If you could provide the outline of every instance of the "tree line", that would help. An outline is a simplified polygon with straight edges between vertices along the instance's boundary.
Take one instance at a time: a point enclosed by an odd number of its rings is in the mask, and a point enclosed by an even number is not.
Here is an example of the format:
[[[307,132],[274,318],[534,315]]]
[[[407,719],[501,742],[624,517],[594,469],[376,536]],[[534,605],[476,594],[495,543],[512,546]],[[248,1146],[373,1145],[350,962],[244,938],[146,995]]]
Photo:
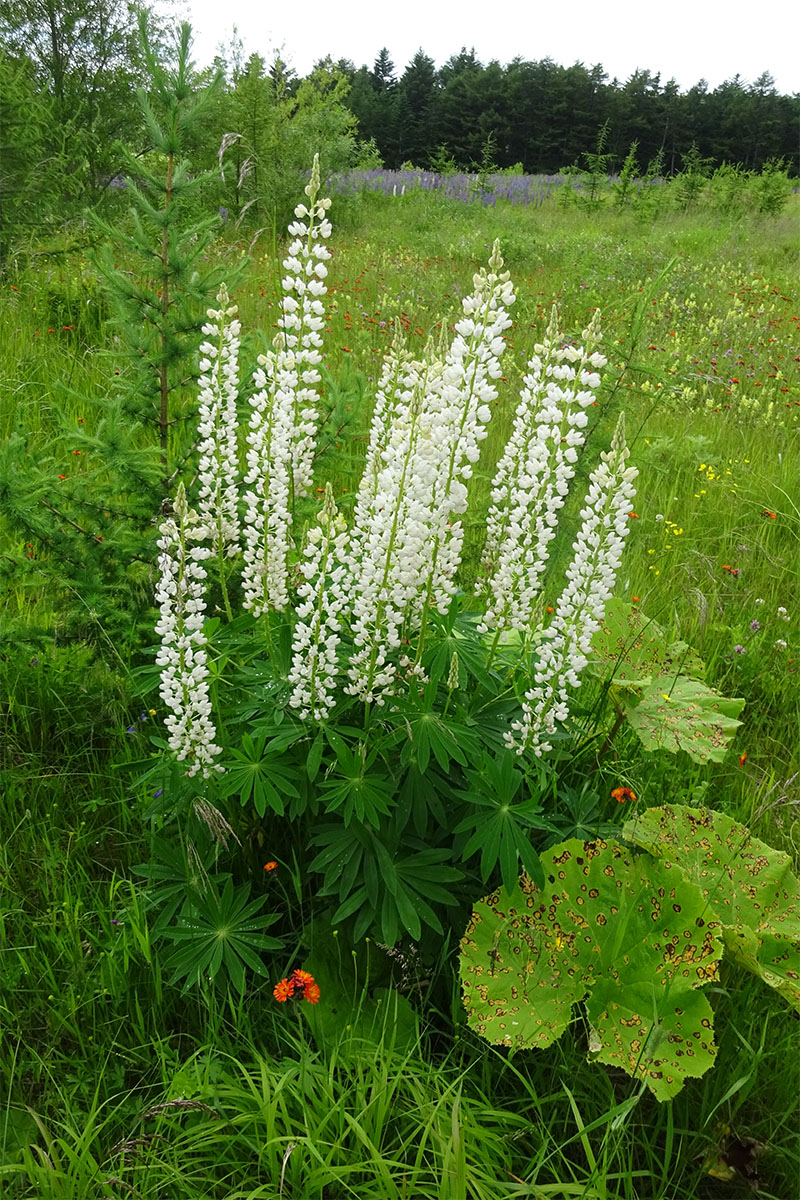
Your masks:
[[[316,149],[328,174],[367,164],[469,170],[482,165],[548,174],[586,163],[603,135],[603,161],[610,173],[620,169],[634,142],[639,170],[671,174],[683,169],[687,155],[711,168],[725,161],[756,172],[768,163],[781,162],[791,175],[798,174],[800,95],[780,95],[769,73],[749,84],[737,76],[711,91],[703,80],[687,91],[642,69],[623,82],[609,78],[601,65],[563,67],[548,59],[481,63],[474,50],[462,49],[439,68],[420,48],[403,71],[397,71],[386,48],[380,51],[371,67],[326,57],[301,79],[278,56],[268,63],[260,53],[246,57],[236,39],[208,68],[194,71],[189,87],[214,94],[201,127],[183,149],[194,171],[209,173],[211,198],[230,214],[263,224],[282,215]],[[137,30],[137,11],[127,0],[6,0],[0,11],[0,257],[18,237],[103,205],[119,191],[130,154],[148,170],[148,124],[163,115],[141,102],[152,78]],[[172,21],[157,7],[146,9],[153,53],[168,67],[175,54],[175,30]]]
[[[768,72],[749,84],[738,75],[711,91],[704,79],[684,93],[673,78],[663,83],[659,74],[637,69],[626,82],[610,79],[601,64],[560,66],[548,58],[536,61],[517,58],[505,66],[495,60],[483,65],[473,49],[463,48],[440,68],[421,49],[398,75],[386,49],[380,51],[371,69],[344,62],[337,65],[351,83],[347,103],[358,120],[361,137],[373,139],[387,167],[397,167],[406,159],[425,167],[449,156],[461,169],[480,162],[486,141],[491,141],[498,166],[506,168],[519,164],[527,173],[556,173],[594,151],[599,129],[607,127],[606,150],[614,170],[620,167],[634,141],[643,168],[659,157],[664,174],[674,174],[691,148],[712,166],[727,162],[758,172],[768,160],[783,160],[796,175],[800,148],[800,95],[780,96]]]

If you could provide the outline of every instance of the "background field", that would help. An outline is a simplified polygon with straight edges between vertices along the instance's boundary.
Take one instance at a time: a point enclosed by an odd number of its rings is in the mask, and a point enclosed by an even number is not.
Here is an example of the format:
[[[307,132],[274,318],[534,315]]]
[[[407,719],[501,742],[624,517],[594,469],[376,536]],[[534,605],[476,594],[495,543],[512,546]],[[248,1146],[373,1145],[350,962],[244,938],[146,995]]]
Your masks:
[[[1,626],[0,1057],[7,1087],[0,1110],[0,1189],[14,1197],[294,1197],[300,1200],[530,1196],[677,1200],[750,1194],[743,1180],[712,1178],[726,1136],[759,1143],[763,1196],[791,1200],[798,1187],[796,1018],[751,978],[729,967],[714,995],[720,1048],[717,1068],[661,1107],[626,1079],[583,1066],[586,1034],[581,1028],[551,1051],[514,1057],[484,1045],[466,1029],[451,965],[455,947],[413,970],[409,994],[420,1021],[412,1036],[400,1035],[390,1021],[363,1047],[345,1036],[339,1044],[275,1008],[267,985],[238,1000],[210,990],[184,996],[166,984],[149,938],[146,898],[133,868],[149,855],[150,833],[128,763],[146,756],[159,705],[157,693],[143,691],[130,671],[149,662],[154,616],[115,624],[98,615],[93,600],[43,578],[49,548],[13,529],[0,512]],[[712,687],[746,699],[743,726],[725,763],[701,767],[684,756],[647,755],[624,729],[603,766],[605,820],[621,819],[609,788],[622,781],[646,804],[705,802],[747,822],[757,836],[796,855],[800,759],[800,333],[798,196],[779,218],[665,214],[656,221],[611,211],[476,204],[413,192],[400,196],[348,195],[334,209],[324,396],[332,409],[316,470],[346,506],[360,475],[374,383],[387,342],[398,323],[414,345],[451,321],[497,236],[518,293],[503,386],[478,476],[464,588],[472,585],[481,547],[481,504],[510,425],[524,363],[557,303],[564,331],[577,337],[596,307],[602,311],[608,366],[581,475],[587,476],[623,410],[641,480],[617,591],[700,652]],[[57,507],[59,491],[94,466],[87,440],[102,419],[112,347],[105,296],[83,248],[54,239],[8,262],[1,297],[0,437],[22,436],[26,455],[52,479],[29,503]],[[219,261],[247,265],[235,295],[247,339],[243,357],[250,370],[276,319],[280,247],[225,240],[213,248]],[[263,847],[282,867],[268,878],[299,938],[314,888],[297,865],[287,842]],[[147,564],[138,564],[125,583],[140,606],[152,583]],[[176,436],[193,443],[189,421]],[[102,538],[104,514],[88,536]]]

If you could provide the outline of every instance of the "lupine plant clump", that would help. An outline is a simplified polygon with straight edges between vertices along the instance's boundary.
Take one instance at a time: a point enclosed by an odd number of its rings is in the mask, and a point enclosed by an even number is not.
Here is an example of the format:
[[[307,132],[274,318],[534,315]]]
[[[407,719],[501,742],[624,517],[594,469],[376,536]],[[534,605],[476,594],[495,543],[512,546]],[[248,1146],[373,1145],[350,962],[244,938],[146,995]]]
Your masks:
[[[311,487],[324,311],[329,199],[318,200],[319,172],[316,159],[305,204],[298,206],[284,269],[282,313],[274,351],[260,358],[247,433],[243,590],[245,606],[257,617],[287,613],[292,635],[289,703],[302,720],[323,721],[334,706],[336,689],[380,708],[428,677],[423,660],[431,614],[445,616],[455,607],[469,485],[491,417],[515,295],[496,242],[486,270],[477,273],[450,342],[428,346],[425,358],[414,360],[399,336],[388,354],[377,393],[365,466],[350,526],[337,511],[331,490],[300,548],[293,541],[295,506]],[[524,692],[523,715],[505,740],[520,754],[528,747],[539,755],[552,746],[540,736],[568,718],[567,687],[577,687],[592,632],[597,628],[620,561],[636,470],[627,466],[623,419],[619,422],[611,448],[591,478],[568,582],[549,630],[543,635],[537,598],[558,516],[568,494],[605,358],[599,350],[599,313],[591,321],[581,346],[564,343],[554,309],[544,340],[529,363],[511,437],[496,471],[488,523],[484,586],[490,597],[476,630],[490,636],[492,651],[511,629],[532,643],[538,631],[533,687]],[[193,589],[186,618],[200,623],[201,560],[215,552],[236,556],[239,525],[235,494],[235,414],[239,323],[223,287],[218,310],[210,310],[202,352],[200,510],[197,517],[180,497],[180,537],[198,542],[178,568]],[[172,748],[207,778],[211,771],[208,752],[201,754],[186,711],[195,701],[186,687],[163,691],[172,713]],[[178,531],[171,516],[162,529],[161,633],[168,638],[170,582],[176,568],[165,547]],[[193,678],[204,687],[202,650]]]
[[[241,822],[293,821],[318,900],[358,940],[370,932],[391,950],[406,935],[415,943],[444,935],[447,920],[458,922],[490,883],[503,887],[477,906],[462,944],[468,1007],[479,1032],[510,1045],[547,1045],[564,1026],[581,986],[548,1000],[561,1015],[545,1028],[515,992],[512,1010],[505,989],[517,970],[501,969],[503,938],[540,963],[542,937],[554,936],[553,962],[569,960],[577,933],[546,902],[548,873],[569,858],[627,880],[620,896],[604,883],[612,909],[638,904],[642,930],[642,865],[595,823],[598,842],[585,841],[589,812],[576,803],[568,816],[544,802],[559,792],[559,769],[599,732],[574,717],[574,696],[587,674],[603,680],[619,725],[625,718],[647,749],[686,750],[698,761],[722,761],[744,701],[724,699],[702,683],[699,658],[613,594],[633,511],[637,470],[629,461],[624,415],[588,479],[573,538],[560,597],[547,606],[542,589],[556,586],[551,559],[606,366],[597,311],[577,342],[562,334],[556,309],[526,365],[510,437],[493,472],[479,580],[469,591],[463,581],[464,523],[501,380],[515,292],[496,241],[486,268],[477,271],[458,320],[417,357],[397,333],[377,381],[361,482],[348,512],[325,481],[321,510],[313,504],[330,223],[316,159],[304,203],[297,207],[284,268],[279,333],[253,376],[243,481],[235,457],[239,323],[224,287],[209,315],[201,365],[199,512],[190,507],[182,483],[161,529],[159,655],[170,749],[177,761],[166,804],[202,819],[219,855]],[[710,1022],[708,1002],[693,991],[715,976],[719,947],[713,922],[684,957],[689,965],[678,979],[668,926],[640,958],[656,971],[642,1008],[656,1013],[654,1028],[631,1040],[607,1014],[624,982],[601,929],[594,934],[608,976],[590,1010],[598,1060],[622,1065],[663,1098],[711,1064],[715,1050],[709,1034],[697,1061],[676,1066],[668,1054],[643,1059],[635,1047],[694,1036],[680,1016],[687,1002],[698,1021]],[[203,866],[203,912],[240,932],[230,956],[238,977],[263,967],[252,953],[258,934],[260,899],[248,903],[249,881],[234,900],[233,869],[216,899],[209,866]],[[275,1000],[321,1000],[314,976],[298,969],[274,987]],[[206,623],[215,563],[225,616]],[[522,913],[541,889],[540,928]],[[653,869],[646,883],[660,894],[671,881]],[[700,913],[704,902],[682,881],[687,904]],[[186,976],[191,956],[184,945],[175,972]],[[634,789],[620,784],[611,796],[636,801]],[[582,927],[563,888],[557,902]],[[513,1033],[501,1019],[509,1010],[522,1015]],[[582,947],[581,971],[594,971],[591,953]],[[549,995],[560,988],[548,976],[537,983]],[[487,945],[493,980],[483,981]],[[513,923],[501,910],[513,897]],[[242,528],[242,577],[236,578]],[[595,924],[608,923],[602,904]]]

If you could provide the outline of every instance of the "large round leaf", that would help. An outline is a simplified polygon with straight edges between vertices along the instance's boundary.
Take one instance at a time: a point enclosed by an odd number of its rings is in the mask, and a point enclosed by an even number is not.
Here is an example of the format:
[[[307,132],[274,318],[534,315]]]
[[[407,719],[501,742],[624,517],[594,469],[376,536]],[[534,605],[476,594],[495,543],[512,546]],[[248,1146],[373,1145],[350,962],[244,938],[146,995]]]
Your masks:
[[[592,638],[593,661],[596,669],[604,677],[612,677],[615,685],[639,688],[647,685],[655,674],[659,674],[668,655],[667,642],[663,629],[655,622],[646,618],[638,609],[618,598],[612,598],[606,605],[602,624]]]
[[[646,750],[664,749],[673,752],[684,750],[697,762],[722,761],[735,732],[741,723],[737,718],[745,703],[743,699],[725,698],[697,680],[684,676],[660,675],[643,690],[640,702],[628,709],[628,721],[639,736]]]
[[[676,806],[666,806],[644,810],[624,825],[623,834],[628,840],[675,863],[701,889],[710,915],[721,924],[725,945],[735,960],[773,987],[796,1008],[800,1009],[800,881],[792,874],[790,857],[755,838],[746,827],[713,810]]]
[[[470,1025],[490,1041],[517,1048],[546,1047],[558,1038],[569,1023],[575,1003],[585,998],[590,1029],[590,1058],[619,1067],[645,1082],[660,1100],[676,1094],[687,1076],[701,1076],[713,1063],[712,1012],[705,998],[694,990],[715,978],[722,948],[701,891],[669,863],[635,853],[615,843],[570,840],[542,855],[546,883],[540,892],[525,876],[511,892],[500,890],[478,902],[461,945],[461,978]]]

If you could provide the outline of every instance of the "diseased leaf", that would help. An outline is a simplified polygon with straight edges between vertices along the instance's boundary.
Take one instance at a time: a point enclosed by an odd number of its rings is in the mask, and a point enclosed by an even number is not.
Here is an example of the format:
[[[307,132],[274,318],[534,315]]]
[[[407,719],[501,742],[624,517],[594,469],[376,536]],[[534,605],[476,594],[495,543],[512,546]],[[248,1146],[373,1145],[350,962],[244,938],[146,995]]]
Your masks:
[[[614,685],[640,688],[647,685],[654,675],[661,673],[664,662],[669,656],[666,638],[663,629],[655,622],[646,618],[640,610],[618,598],[613,598],[607,603],[602,624],[592,638],[592,646],[594,670],[605,678],[613,677]]]
[[[703,677],[705,669],[704,664],[695,650],[682,640],[676,640],[667,649],[667,657],[665,661],[673,672],[691,676],[699,679]]]
[[[737,718],[745,703],[743,699],[725,698],[697,680],[684,676],[661,675],[656,677],[644,690],[640,701],[628,707],[628,720],[639,736],[646,750],[686,751],[695,762],[723,761],[735,732],[741,723]]]
[[[624,824],[623,835],[630,841],[677,864],[686,876],[702,890],[712,916],[720,922],[726,948],[737,963],[759,976],[796,1008],[800,1010],[800,881],[792,874],[790,857],[755,838],[745,826],[718,812],[684,806],[664,806],[645,810]]]
[[[541,855],[545,881],[541,891],[524,875],[515,889],[498,891],[478,902],[461,945],[461,978],[470,1026],[490,1041],[517,1048],[545,1047],[555,1042],[570,1022],[574,1003],[584,1000],[592,1032],[590,1058],[621,1068],[647,1085],[660,1101],[675,1095],[687,1077],[702,1076],[714,1061],[711,1007],[697,989],[715,978],[722,945],[701,891],[670,863],[639,855],[615,843],[570,840]]]

